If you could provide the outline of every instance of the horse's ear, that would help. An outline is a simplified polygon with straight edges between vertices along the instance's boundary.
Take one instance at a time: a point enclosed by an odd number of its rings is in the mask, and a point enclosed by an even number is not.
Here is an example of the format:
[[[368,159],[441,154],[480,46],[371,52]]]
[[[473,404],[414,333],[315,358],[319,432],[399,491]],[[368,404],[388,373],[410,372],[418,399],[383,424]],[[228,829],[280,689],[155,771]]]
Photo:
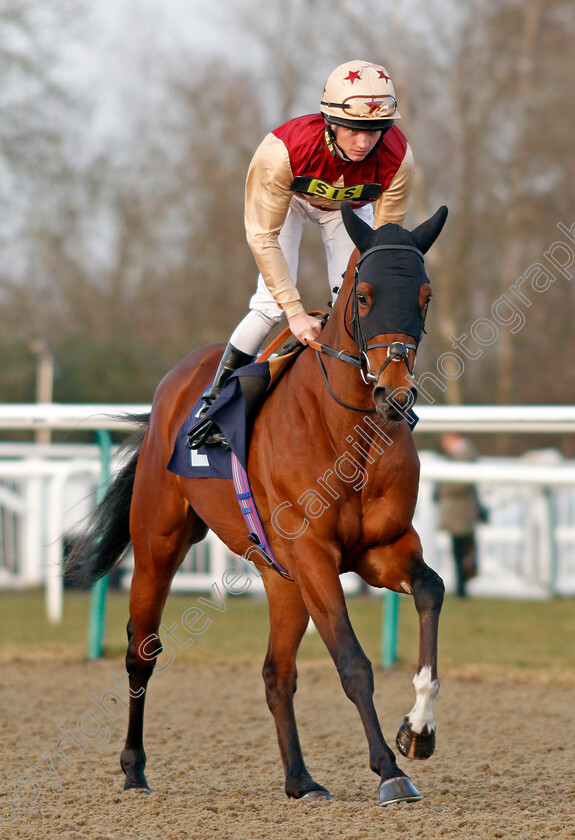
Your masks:
[[[448,208],[442,205],[434,215],[410,232],[421,252],[425,254],[440,234],[446,220],[448,213]]]
[[[361,254],[370,247],[372,243],[374,232],[370,226],[355,214],[348,202],[343,202],[341,210],[344,223],[346,230],[353,242],[359,250]]]

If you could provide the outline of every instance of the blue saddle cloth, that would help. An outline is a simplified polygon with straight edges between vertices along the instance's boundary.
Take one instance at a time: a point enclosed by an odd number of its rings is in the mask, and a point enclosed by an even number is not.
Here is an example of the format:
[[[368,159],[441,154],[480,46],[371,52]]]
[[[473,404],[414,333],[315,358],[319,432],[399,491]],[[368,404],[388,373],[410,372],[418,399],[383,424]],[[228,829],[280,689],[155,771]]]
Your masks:
[[[233,451],[243,467],[247,469],[247,458],[250,432],[256,405],[260,405],[271,381],[269,361],[252,363],[239,369],[230,378],[225,384],[221,393],[208,410],[205,417],[213,420],[222,431],[231,448],[227,450],[222,447],[201,447],[197,450],[189,450],[186,445],[187,439],[187,432],[198,420],[198,413],[203,403],[200,397],[178,432],[173,452],[167,467],[170,472],[189,478],[232,478],[231,451]]]

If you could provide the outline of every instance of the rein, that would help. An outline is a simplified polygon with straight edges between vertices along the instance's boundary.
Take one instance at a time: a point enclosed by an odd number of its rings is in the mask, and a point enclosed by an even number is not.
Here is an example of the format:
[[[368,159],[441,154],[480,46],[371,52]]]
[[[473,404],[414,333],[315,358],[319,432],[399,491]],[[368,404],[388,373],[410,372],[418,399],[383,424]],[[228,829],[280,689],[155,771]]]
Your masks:
[[[331,387],[328,378],[325,368],[321,359],[320,351],[316,349],[316,356],[329,394],[339,405],[347,409],[358,412],[373,414],[377,413],[376,409],[372,408],[366,408],[354,406],[343,401],[337,396]],[[333,355],[339,357],[337,352],[333,351],[332,353],[328,353],[327,355]],[[350,360],[341,358],[342,361],[348,361]],[[360,367],[361,363],[356,366]]]

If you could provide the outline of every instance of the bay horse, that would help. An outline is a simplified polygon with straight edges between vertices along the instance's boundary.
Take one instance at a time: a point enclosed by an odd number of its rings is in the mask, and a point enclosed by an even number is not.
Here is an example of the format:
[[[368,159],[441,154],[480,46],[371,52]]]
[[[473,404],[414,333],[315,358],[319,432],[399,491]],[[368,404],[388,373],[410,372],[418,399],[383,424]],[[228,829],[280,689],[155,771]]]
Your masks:
[[[435,723],[432,708],[439,686],[437,674],[437,627],[444,594],[443,580],[423,561],[421,542],[412,525],[419,480],[419,462],[410,428],[405,418],[415,396],[413,366],[431,292],[422,257],[441,232],[447,213],[445,206],[411,232],[393,223],[373,230],[344,205],[341,213],[355,248],[333,311],[314,346],[305,348],[265,401],[255,421],[249,449],[248,472],[255,502],[273,554],[290,577],[282,576],[262,558],[255,559],[269,600],[270,636],[263,671],[268,706],[274,718],[285,775],[285,794],[300,800],[331,799],[330,792],[311,777],[302,757],[294,711],[297,650],[311,617],[333,659],[346,694],[357,707],[369,745],[369,766],[379,777],[379,804],[419,800],[421,795],[401,768],[383,736],[373,702],[373,670],[352,629],[339,575],[353,570],[370,585],[412,595],[420,622],[419,660],[414,680],[415,704],[401,725],[395,741],[401,754],[410,758],[429,758],[435,746]],[[135,563],[131,587],[126,661],[130,690],[129,726],[120,764],[126,776],[124,790],[150,791],[144,771],[143,719],[147,685],[161,649],[158,634],[162,613],[173,577],[191,545],[203,539],[209,527],[235,554],[243,556],[251,545],[230,479],[184,478],[166,470],[177,434],[194,404],[211,381],[223,350],[219,344],[191,352],[164,377],[157,390],[144,433],[98,508],[70,563],[86,585],[110,571],[132,540]],[[152,657],[148,646],[151,637],[159,641]]]

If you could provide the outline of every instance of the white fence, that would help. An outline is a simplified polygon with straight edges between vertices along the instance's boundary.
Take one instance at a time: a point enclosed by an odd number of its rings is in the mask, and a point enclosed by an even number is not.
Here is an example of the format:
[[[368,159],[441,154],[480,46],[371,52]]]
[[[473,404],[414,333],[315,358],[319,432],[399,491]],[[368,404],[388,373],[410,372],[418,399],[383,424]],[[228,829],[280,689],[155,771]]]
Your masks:
[[[426,559],[443,577],[449,591],[454,585],[454,572],[448,536],[437,528],[437,508],[433,501],[433,490],[438,481],[470,482],[476,484],[483,506],[488,510],[488,522],[477,527],[479,575],[469,583],[469,594],[486,595],[505,595],[509,597],[540,597],[575,594],[575,462],[562,460],[556,451],[530,452],[520,459],[483,459],[475,463],[452,463],[431,453],[421,453],[422,475],[418,505],[414,523],[422,538]]]
[[[449,589],[454,584],[448,537],[437,530],[437,513],[433,498],[434,483],[444,480],[469,481],[475,483],[490,514],[488,523],[478,527],[479,576],[470,583],[470,594],[544,597],[550,594],[575,595],[575,463],[562,461],[557,454],[541,464],[531,458],[486,460],[471,464],[448,462],[431,453],[422,453],[422,480],[415,523],[423,541],[427,561],[443,576]],[[62,561],[66,537],[72,538],[93,503],[101,469],[101,453],[97,446],[21,444],[0,444],[0,586],[46,585],[49,617],[58,621],[62,607]],[[575,431],[575,407],[468,407],[423,407],[419,431]],[[119,417],[125,413],[144,413],[149,406],[36,406],[0,405],[0,428],[105,429],[126,427]],[[189,554],[174,581],[174,590],[206,591],[236,559],[212,533]],[[344,582],[348,593],[359,590],[361,583],[354,575],[347,575]],[[250,590],[254,594],[262,589],[256,580]]]

